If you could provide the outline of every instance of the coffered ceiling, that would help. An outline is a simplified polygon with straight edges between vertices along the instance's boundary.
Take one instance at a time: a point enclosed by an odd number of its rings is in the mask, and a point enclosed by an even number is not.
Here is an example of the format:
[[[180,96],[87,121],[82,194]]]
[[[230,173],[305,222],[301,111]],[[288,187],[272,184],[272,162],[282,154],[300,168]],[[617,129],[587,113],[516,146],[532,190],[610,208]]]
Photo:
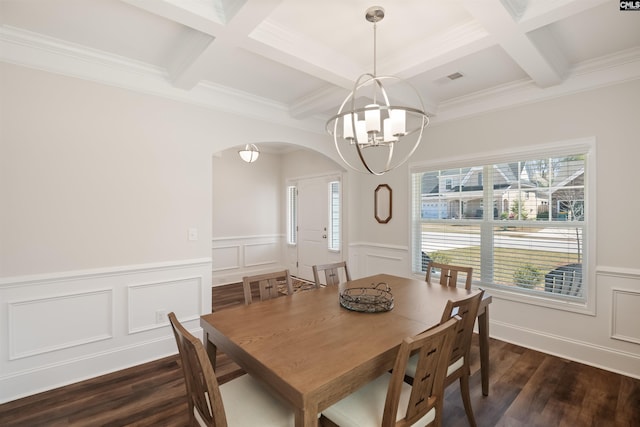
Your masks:
[[[324,121],[333,114],[360,74],[373,71],[373,25],[363,17],[368,6],[383,6],[386,17],[377,26],[377,74],[403,77],[417,88],[435,122],[606,85],[640,78],[640,12],[621,11],[616,0],[0,0],[0,60],[159,95],[320,132],[324,130]]]

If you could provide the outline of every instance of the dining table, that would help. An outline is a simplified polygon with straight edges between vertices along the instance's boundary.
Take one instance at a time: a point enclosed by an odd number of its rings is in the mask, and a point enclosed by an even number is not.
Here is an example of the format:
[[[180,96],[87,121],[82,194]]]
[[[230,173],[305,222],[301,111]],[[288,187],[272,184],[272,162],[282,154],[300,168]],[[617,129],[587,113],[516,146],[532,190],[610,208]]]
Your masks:
[[[481,291],[431,284],[421,280],[385,274],[377,274],[332,286],[328,286],[251,304],[222,310],[201,316],[201,324],[208,355],[214,367],[218,349],[226,354],[243,369],[291,406],[295,414],[295,426],[300,427],[317,426],[320,412],[392,368],[400,344],[404,338],[416,335],[437,325],[448,300],[459,300]],[[363,312],[345,308],[340,303],[340,297],[347,289],[381,287],[387,287],[393,299],[393,308],[379,312]],[[484,395],[488,394],[488,308],[492,297],[484,295],[478,319],[482,385]]]

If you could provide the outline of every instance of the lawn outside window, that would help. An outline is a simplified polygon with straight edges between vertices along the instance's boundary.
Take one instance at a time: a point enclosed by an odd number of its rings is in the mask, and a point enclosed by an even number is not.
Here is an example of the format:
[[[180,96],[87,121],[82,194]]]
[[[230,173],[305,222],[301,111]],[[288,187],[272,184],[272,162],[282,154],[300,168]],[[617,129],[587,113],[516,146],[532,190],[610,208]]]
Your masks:
[[[590,220],[592,208],[588,191],[595,187],[589,174],[593,169],[593,145],[583,142],[562,144],[505,155],[495,155],[480,159],[459,160],[429,165],[411,166],[412,198],[412,262],[414,274],[424,274],[428,261],[473,267],[474,283],[520,300],[572,306],[590,311],[589,296],[590,282],[588,265],[589,249],[593,243]]]

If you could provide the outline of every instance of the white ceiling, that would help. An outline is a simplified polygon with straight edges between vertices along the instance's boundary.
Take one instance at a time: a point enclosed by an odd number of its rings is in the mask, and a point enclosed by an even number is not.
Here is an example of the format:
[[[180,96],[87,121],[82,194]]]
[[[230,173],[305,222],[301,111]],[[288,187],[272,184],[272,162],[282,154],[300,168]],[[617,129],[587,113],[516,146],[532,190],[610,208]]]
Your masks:
[[[640,12],[620,11],[618,0],[19,0],[0,0],[0,59],[6,61],[222,109],[319,132],[324,130],[324,121],[333,114],[360,74],[373,72],[373,25],[364,19],[366,8],[376,5],[384,7],[387,16],[377,25],[377,74],[395,75],[412,82],[423,98],[426,109],[436,122],[614,83],[640,78]],[[446,76],[460,72],[464,77],[452,81]]]

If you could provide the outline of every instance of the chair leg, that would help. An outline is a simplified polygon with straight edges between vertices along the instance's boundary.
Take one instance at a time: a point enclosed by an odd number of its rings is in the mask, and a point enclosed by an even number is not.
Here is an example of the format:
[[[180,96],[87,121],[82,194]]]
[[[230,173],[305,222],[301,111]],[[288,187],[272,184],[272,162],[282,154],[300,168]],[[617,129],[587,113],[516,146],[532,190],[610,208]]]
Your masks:
[[[460,388],[463,402],[465,410],[469,423],[470,427],[477,427],[471,404],[470,394],[469,379],[469,375],[464,375],[460,377]]]

